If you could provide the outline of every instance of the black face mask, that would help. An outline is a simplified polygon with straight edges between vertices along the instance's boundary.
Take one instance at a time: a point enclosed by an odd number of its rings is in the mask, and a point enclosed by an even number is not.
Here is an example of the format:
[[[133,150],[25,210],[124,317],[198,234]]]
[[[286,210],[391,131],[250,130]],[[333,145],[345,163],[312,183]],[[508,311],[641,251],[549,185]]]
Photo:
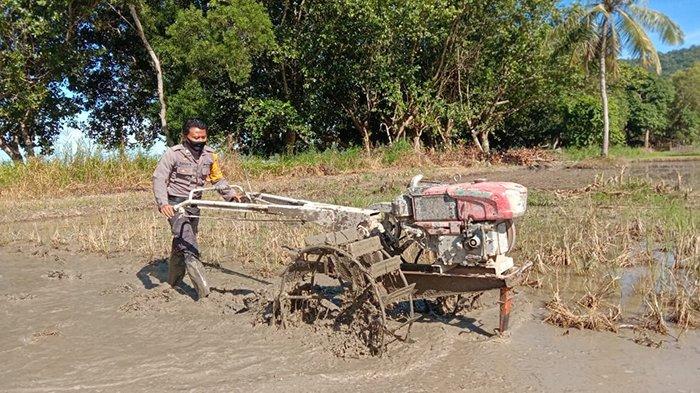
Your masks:
[[[200,141],[194,142],[188,139],[187,142],[190,148],[195,151],[197,152],[201,152],[203,149],[206,143],[207,142],[202,142]]]

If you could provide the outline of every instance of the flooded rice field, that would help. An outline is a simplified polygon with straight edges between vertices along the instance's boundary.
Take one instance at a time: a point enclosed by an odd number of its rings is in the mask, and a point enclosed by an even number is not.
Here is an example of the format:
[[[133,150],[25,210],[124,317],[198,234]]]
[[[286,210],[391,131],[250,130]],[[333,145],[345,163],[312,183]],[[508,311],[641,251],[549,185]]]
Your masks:
[[[667,244],[631,236],[629,254],[593,271],[575,256],[579,239],[571,235],[571,244],[551,243],[572,253],[561,256],[547,244],[526,231],[515,256],[533,259],[537,268],[528,284],[517,289],[509,334],[500,337],[494,330],[498,325],[498,291],[485,292],[474,309],[454,315],[436,313],[429,307],[416,307],[423,315],[413,326],[410,343],[395,343],[383,357],[339,357],[333,350],[343,338],[309,324],[282,330],[260,323],[257,310],[278,289],[278,275],[283,267],[275,250],[295,241],[286,229],[280,233],[286,238],[266,245],[267,251],[241,256],[256,240],[238,235],[235,247],[213,233],[218,226],[204,227],[202,246],[207,250],[206,272],[214,290],[209,298],[199,302],[189,284],[173,289],[166,282],[167,229],[148,209],[149,194],[113,198],[114,212],[102,208],[111,197],[101,196],[98,203],[83,200],[71,209],[75,216],[31,219],[33,213],[20,207],[4,214],[0,253],[0,341],[0,390],[10,392],[111,391],[381,392],[488,391],[654,392],[659,391],[691,392],[700,390],[700,335],[696,329],[680,329],[669,322],[669,335],[639,329],[648,311],[649,292],[669,295],[679,288],[697,286],[697,263]],[[621,169],[563,168],[462,171],[464,176],[517,181],[535,191],[581,189],[602,176],[617,177]],[[567,306],[600,289],[602,301],[620,309],[615,331],[564,328],[543,322],[555,291]],[[690,204],[700,185],[700,161],[637,163],[624,170],[627,176],[647,177],[673,185],[680,179],[691,191]],[[269,182],[260,186],[272,191],[327,199],[311,185],[320,179],[306,178],[294,184]],[[355,184],[372,190],[406,180],[401,178],[366,179],[364,174],[323,180],[336,185]],[[142,206],[140,212],[127,217],[139,220],[141,233],[118,220],[116,226],[125,239],[108,230],[116,225],[108,218],[132,204]],[[532,206],[532,214],[548,217],[557,209],[545,203]],[[452,168],[428,174],[434,178],[450,178],[459,170]],[[249,259],[270,259],[262,268]],[[96,222],[94,233],[84,229]],[[48,206],[70,202],[48,201]],[[64,232],[73,230],[77,235],[70,237]],[[547,257],[538,263],[536,255]]]

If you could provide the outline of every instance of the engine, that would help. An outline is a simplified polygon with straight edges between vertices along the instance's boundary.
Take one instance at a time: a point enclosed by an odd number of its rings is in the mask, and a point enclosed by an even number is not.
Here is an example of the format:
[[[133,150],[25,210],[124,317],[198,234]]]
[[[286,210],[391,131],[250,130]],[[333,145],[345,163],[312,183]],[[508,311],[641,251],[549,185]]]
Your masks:
[[[453,265],[472,266],[481,266],[495,270],[497,275],[513,267],[513,260],[505,255],[514,246],[515,236],[514,219],[523,215],[526,209],[527,199],[527,189],[521,185],[509,182],[490,182],[479,180],[467,183],[451,184],[420,184],[421,177],[417,176],[412,180],[407,193],[392,201],[390,214],[401,229],[401,233],[413,239],[423,249],[434,253],[438,264],[445,267]]]

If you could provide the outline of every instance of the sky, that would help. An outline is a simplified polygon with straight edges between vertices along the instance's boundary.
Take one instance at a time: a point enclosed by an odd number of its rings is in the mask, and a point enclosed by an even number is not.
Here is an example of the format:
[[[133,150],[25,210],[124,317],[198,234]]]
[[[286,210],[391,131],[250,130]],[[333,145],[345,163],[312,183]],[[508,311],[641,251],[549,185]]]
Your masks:
[[[641,2],[646,2],[647,7],[660,12],[666,15],[672,20],[678,24],[685,35],[685,40],[683,44],[679,46],[672,46],[661,43],[657,35],[649,34],[659,52],[666,52],[676,49],[689,47],[693,45],[700,45],[700,0],[644,0]],[[575,2],[572,0],[563,0],[560,4],[570,4]],[[589,1],[581,1],[582,4],[587,4]]]
[[[693,45],[700,45],[700,0],[653,0],[648,2],[648,7],[661,12],[668,16],[680,26],[685,35],[685,41],[683,45],[679,46],[669,46],[661,43],[656,35],[652,35],[652,39],[658,51],[663,52],[667,52],[674,49],[689,47]]]
[[[678,24],[685,34],[685,39],[684,44],[677,46],[671,46],[661,43],[659,39],[654,33],[650,35],[659,52],[667,52],[671,50],[689,47],[693,45],[700,45],[700,0],[648,0],[646,2],[648,7],[661,12],[665,14]],[[58,138],[55,145],[57,151],[62,151],[65,149],[74,150],[78,144],[82,143],[90,145],[90,142],[85,140],[80,130],[72,128],[65,128]],[[148,152],[155,155],[161,154],[165,149],[165,145],[163,141],[158,141]],[[10,158],[0,151],[0,161],[6,161]],[[562,0],[560,4],[572,4],[573,0]],[[81,116],[86,116],[84,112]]]

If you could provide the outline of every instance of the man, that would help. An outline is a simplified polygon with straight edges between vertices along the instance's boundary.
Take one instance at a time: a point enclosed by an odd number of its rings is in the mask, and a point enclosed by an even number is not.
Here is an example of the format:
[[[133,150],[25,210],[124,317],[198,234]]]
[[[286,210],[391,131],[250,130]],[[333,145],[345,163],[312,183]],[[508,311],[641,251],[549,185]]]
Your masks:
[[[195,188],[202,187],[207,181],[219,188],[219,193],[228,201],[238,198],[236,192],[229,188],[222,174],[217,155],[212,148],[206,146],[207,136],[207,126],[200,120],[193,119],[187,121],[183,128],[182,143],[169,148],[161,158],[153,174],[153,189],[158,209],[168,220],[171,226],[173,237],[169,262],[168,283],[174,287],[181,283],[186,271],[194,286],[200,299],[209,296],[210,290],[204,274],[203,266],[199,259],[200,255],[197,242],[199,207],[186,207],[186,214],[182,214],[174,210],[173,206],[187,199],[190,191]],[[202,198],[199,193],[195,198]]]

